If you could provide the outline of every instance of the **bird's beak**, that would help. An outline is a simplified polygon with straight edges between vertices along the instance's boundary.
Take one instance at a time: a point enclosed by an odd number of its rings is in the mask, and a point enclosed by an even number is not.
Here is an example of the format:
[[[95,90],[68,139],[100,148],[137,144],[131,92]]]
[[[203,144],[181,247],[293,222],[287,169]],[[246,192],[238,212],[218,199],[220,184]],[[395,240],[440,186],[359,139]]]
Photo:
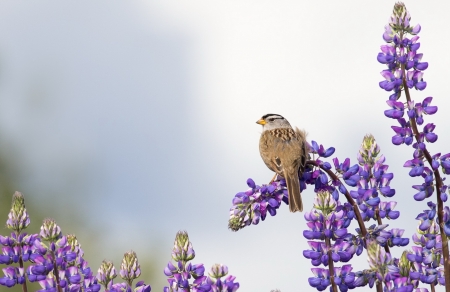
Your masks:
[[[259,119],[256,123],[261,125],[265,125],[266,123],[266,121],[262,119]]]

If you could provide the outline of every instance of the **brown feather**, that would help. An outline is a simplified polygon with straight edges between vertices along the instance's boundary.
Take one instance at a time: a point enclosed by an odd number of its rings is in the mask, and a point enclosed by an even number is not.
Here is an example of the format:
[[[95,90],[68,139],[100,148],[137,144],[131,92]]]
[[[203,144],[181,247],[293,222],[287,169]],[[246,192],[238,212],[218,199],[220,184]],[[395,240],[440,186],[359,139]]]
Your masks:
[[[278,128],[276,129],[264,131],[261,136],[259,145],[261,157],[268,168],[285,178],[286,180],[289,196],[290,212],[302,211],[303,209],[300,191],[299,174],[299,169],[301,173],[305,165],[307,152],[304,132],[296,128],[295,131],[291,128]]]
[[[300,187],[299,183],[298,172],[297,171],[297,175],[294,173],[286,174],[285,177],[288,190],[289,200],[289,208],[291,212],[302,211],[303,211],[302,199],[301,198]]]

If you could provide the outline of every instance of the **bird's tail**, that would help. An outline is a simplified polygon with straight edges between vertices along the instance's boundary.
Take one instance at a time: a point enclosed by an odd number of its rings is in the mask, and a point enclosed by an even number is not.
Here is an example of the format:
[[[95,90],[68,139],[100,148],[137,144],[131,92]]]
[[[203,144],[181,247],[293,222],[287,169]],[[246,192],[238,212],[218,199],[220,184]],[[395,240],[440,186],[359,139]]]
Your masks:
[[[303,211],[303,207],[300,190],[299,178],[297,173],[293,173],[295,174],[286,175],[285,177],[288,190],[289,200],[289,207],[291,212]]]

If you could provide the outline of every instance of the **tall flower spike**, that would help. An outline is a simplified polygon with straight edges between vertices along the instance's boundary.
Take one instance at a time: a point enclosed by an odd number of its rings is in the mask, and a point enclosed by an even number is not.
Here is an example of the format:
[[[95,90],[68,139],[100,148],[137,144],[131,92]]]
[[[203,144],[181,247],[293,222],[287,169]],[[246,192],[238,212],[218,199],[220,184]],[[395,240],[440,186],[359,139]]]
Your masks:
[[[19,233],[26,228],[30,223],[29,216],[25,207],[24,198],[22,193],[16,191],[13,196],[12,202],[12,206],[6,224],[8,229],[12,230]]]
[[[61,238],[62,236],[61,230],[59,226],[56,224],[55,220],[51,219],[48,218],[43,221],[43,225],[41,226],[41,230],[40,234],[41,238],[47,241],[54,242]]]
[[[140,276],[141,272],[136,253],[134,251],[130,251],[125,253],[122,261],[121,266],[120,274],[121,278],[125,280],[129,285],[131,288],[132,281]]]
[[[189,241],[189,237],[187,232],[185,231],[179,231],[176,235],[174,246],[172,252],[172,257],[174,261],[181,261],[184,263],[191,260],[195,257],[195,253],[193,249],[192,243]]]
[[[97,278],[99,282],[100,283],[104,286],[106,290],[110,289],[112,284],[113,279],[116,278],[117,274],[116,275],[116,270],[112,262],[104,260],[98,270]]]

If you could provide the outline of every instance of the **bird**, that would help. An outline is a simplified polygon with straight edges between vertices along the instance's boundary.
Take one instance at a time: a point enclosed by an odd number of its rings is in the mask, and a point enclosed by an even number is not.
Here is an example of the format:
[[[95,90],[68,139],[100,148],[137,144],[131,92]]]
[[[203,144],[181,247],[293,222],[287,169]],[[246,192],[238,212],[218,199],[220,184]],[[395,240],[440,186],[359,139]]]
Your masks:
[[[303,206],[301,197],[299,177],[299,171],[302,172],[306,162],[307,152],[306,133],[297,128],[294,130],[286,119],[282,116],[278,114],[266,114],[259,119],[256,123],[263,126],[263,131],[260,138],[259,145],[260,154],[264,162],[268,168],[284,178],[286,181],[289,198],[289,208],[291,212],[303,211]]]

